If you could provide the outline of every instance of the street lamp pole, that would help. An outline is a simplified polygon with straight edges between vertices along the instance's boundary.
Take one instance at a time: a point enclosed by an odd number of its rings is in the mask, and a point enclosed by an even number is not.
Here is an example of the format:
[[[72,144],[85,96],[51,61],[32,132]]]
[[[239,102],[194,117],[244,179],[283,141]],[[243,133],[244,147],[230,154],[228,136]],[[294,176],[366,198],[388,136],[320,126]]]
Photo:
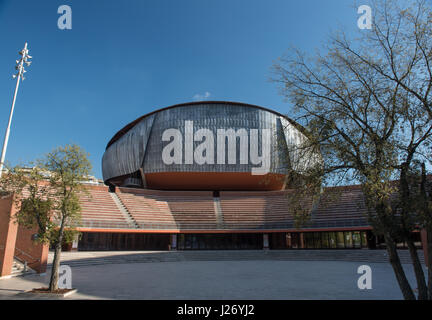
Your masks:
[[[20,59],[16,61],[17,64],[15,68],[17,70],[17,74],[13,74],[13,78],[17,78],[17,80],[13,98],[8,124],[5,135],[1,156],[0,163],[0,178],[1,178],[3,171],[5,156],[9,138],[12,119],[16,100],[17,95],[20,82],[20,79],[25,80],[24,74],[26,71],[23,64],[30,66],[31,62],[29,59],[33,58],[28,54],[27,43],[25,43],[24,49],[18,53],[22,56]]]

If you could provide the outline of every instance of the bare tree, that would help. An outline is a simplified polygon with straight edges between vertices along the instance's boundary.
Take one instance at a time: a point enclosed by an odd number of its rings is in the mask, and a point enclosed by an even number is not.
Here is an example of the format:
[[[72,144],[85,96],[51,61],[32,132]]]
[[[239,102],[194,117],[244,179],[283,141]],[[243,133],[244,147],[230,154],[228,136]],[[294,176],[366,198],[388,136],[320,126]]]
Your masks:
[[[303,150],[313,147],[320,149],[323,159],[321,165],[305,174],[325,183],[358,181],[362,184],[369,220],[375,233],[384,237],[391,264],[405,300],[416,298],[403,269],[396,248],[399,241],[407,241],[415,272],[420,299],[428,299],[428,288],[412,237],[412,231],[417,230],[421,224],[419,211],[413,203],[419,193],[414,192],[410,174],[417,163],[430,160],[430,144],[432,135],[432,107],[430,103],[430,90],[432,86],[432,71],[430,67],[432,48],[432,10],[422,1],[417,1],[410,7],[400,7],[400,1],[374,1],[373,11],[374,22],[371,30],[360,30],[358,38],[350,39],[341,31],[330,37],[323,54],[318,53],[311,58],[298,50],[294,49],[276,63],[274,80],[280,84],[281,92],[292,104],[298,121],[308,129],[310,138]]]

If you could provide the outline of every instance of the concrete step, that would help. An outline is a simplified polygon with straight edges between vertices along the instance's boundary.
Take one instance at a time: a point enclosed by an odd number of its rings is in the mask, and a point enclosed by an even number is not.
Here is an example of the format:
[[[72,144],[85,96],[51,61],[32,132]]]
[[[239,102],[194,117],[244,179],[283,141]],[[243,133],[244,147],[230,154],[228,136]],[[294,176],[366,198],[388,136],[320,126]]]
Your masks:
[[[129,226],[131,226],[134,228],[139,228],[139,225],[129,211],[120,198],[115,192],[109,192],[110,195],[114,201],[116,205],[120,211],[127,222]]]
[[[111,264],[165,262],[188,261],[231,261],[254,260],[296,261],[339,261],[381,263],[388,263],[388,258],[386,250],[247,250],[243,251],[235,250],[231,250],[221,251],[216,250],[212,251],[188,251],[154,252],[128,252],[124,254],[117,252],[100,252],[94,253],[90,256],[90,252],[77,252],[68,254],[62,256],[62,264],[66,264],[72,267]],[[408,250],[399,250],[400,261],[405,264],[410,264],[411,262]],[[423,251],[419,250],[419,257],[421,262],[424,263]],[[52,254],[50,254],[50,261],[52,261]]]
[[[12,267],[12,270],[11,275],[13,276],[17,276],[31,274],[35,273],[35,271],[28,267],[23,263],[20,261],[16,259],[14,259]]]

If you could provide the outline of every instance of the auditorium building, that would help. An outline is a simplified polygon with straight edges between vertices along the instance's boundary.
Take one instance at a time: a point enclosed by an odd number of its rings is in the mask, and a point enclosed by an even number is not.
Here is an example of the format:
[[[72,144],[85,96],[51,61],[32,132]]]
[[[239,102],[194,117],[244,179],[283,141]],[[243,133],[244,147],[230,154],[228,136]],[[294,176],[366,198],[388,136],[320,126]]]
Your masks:
[[[87,185],[88,193],[80,195],[81,217],[79,225],[80,236],[71,244],[64,245],[64,250],[92,251],[109,250],[159,250],[336,249],[367,249],[384,248],[384,240],[374,235],[368,222],[362,190],[359,185],[324,188],[314,201],[297,196],[294,188],[301,180],[305,171],[321,161],[320,153],[304,147],[308,140],[306,130],[288,117],[263,107],[242,103],[215,101],[206,101],[175,105],[149,113],[131,122],[115,134],[108,143],[102,159],[103,180],[92,179],[82,182]],[[28,267],[40,273],[46,271],[49,247],[32,241],[35,231],[16,224],[10,217],[17,211],[11,196],[1,196],[0,201],[0,277],[12,274],[14,261],[26,262]],[[300,203],[310,218],[300,226],[296,222],[293,203]],[[416,247],[426,243],[425,232],[416,232]],[[399,249],[407,246],[403,243],[398,243]]]
[[[319,203],[304,202],[310,210],[311,219],[300,228],[296,227],[293,211],[290,205],[293,192],[290,182],[293,176],[300,180],[302,171],[320,159],[319,154],[311,151],[306,157],[298,152],[300,146],[307,138],[307,134],[303,128],[288,117],[266,108],[242,103],[210,101],[175,105],[152,112],[133,121],[116,133],[108,143],[102,161],[104,186],[89,186],[90,197],[82,197],[81,202],[82,207],[81,238],[72,245],[73,250],[170,250],[255,249],[374,248],[382,246],[383,241],[373,235],[367,220],[360,186],[327,188],[325,192],[337,195]]]

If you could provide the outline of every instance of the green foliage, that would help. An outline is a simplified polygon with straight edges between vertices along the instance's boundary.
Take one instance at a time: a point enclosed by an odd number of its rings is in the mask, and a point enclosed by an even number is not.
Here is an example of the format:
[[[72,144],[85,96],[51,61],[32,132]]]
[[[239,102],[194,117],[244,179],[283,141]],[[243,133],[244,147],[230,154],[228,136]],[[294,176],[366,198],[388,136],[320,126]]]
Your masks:
[[[53,209],[52,201],[30,196],[30,197],[22,199],[21,206],[16,216],[17,222],[22,226],[26,227],[30,229],[36,226],[38,230],[37,235],[38,241],[45,243],[49,243],[53,240],[52,233],[57,227],[55,223],[51,221],[51,213]]]
[[[0,178],[0,191],[4,194],[13,194],[18,210],[15,218],[17,223],[29,228],[37,227],[37,239],[41,242],[53,244],[57,244],[60,240],[69,244],[78,232],[74,229],[81,219],[80,210],[79,195],[87,192],[81,182],[85,180],[90,173],[91,167],[87,154],[77,145],[67,145],[55,149],[43,158],[36,161],[36,165],[32,164],[28,167],[18,166],[9,169],[9,172]]]

